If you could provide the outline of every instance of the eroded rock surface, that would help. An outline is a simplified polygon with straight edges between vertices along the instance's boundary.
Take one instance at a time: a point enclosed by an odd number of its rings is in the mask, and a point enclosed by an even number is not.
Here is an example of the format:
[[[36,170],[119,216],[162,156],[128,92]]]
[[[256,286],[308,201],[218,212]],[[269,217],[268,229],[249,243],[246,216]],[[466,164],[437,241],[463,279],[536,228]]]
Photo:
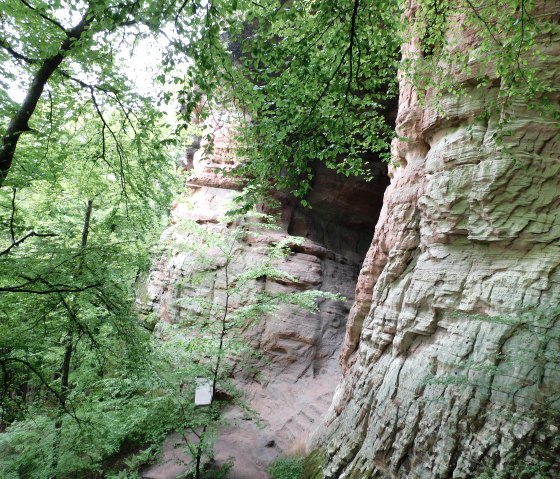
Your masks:
[[[360,275],[343,348],[342,364],[346,372],[322,429],[314,438],[313,446],[322,448],[327,457],[326,478],[473,478],[486,467],[500,472],[517,463],[545,457],[558,464],[560,391],[560,314],[557,306],[560,293],[560,135],[557,123],[546,119],[517,100],[506,107],[512,119],[508,126],[512,134],[499,138],[498,115],[480,115],[499,92],[499,84],[477,89],[470,87],[467,78],[462,78],[466,92],[459,97],[444,96],[438,109],[420,106],[413,89],[402,81],[397,124],[398,134],[410,141],[394,143],[392,177],[372,243]],[[560,82],[560,39],[555,35],[540,39],[544,54],[542,70]],[[475,50],[474,37],[466,35],[462,48]],[[543,2],[545,13],[555,2]]]
[[[377,181],[370,182],[338,176],[327,170],[318,168],[313,191],[309,198],[314,210],[305,210],[286,197],[282,197],[281,229],[268,231],[257,237],[249,236],[235,245],[235,259],[230,266],[230,274],[240,273],[263,260],[263,248],[293,235],[305,238],[304,242],[293,247],[290,255],[283,260],[277,260],[275,266],[295,277],[297,281],[275,281],[269,278],[256,281],[252,290],[295,291],[314,289],[339,293],[348,298],[345,302],[320,300],[320,313],[310,313],[290,307],[282,307],[278,314],[265,317],[245,333],[250,342],[267,359],[257,378],[238,375],[250,404],[264,422],[264,428],[258,428],[252,421],[247,421],[234,409],[227,412],[233,421],[232,426],[222,430],[216,448],[218,463],[233,455],[237,461],[229,478],[258,479],[266,477],[265,468],[276,456],[304,452],[310,435],[328,409],[335,387],[342,377],[338,356],[361,262],[369,244],[380,208],[384,188],[388,182],[385,165],[379,164],[376,168]],[[213,129],[214,144],[211,149],[205,145],[196,153],[187,183],[188,195],[174,206],[171,224],[161,239],[169,248],[155,266],[143,294],[143,313],[155,315],[159,323],[181,323],[193,315],[192,309],[179,300],[184,297],[203,297],[215,303],[222,303],[225,295],[223,260],[218,251],[210,261],[212,273],[194,284],[191,279],[201,267],[185,245],[198,240],[183,227],[185,222],[191,221],[227,236],[236,225],[220,223],[239,187],[239,181],[215,173],[216,168],[229,168],[235,164],[234,149],[231,144],[231,115],[226,112]],[[163,462],[144,471],[145,478],[166,479],[182,469],[180,451],[174,452],[172,439],[165,447]]]

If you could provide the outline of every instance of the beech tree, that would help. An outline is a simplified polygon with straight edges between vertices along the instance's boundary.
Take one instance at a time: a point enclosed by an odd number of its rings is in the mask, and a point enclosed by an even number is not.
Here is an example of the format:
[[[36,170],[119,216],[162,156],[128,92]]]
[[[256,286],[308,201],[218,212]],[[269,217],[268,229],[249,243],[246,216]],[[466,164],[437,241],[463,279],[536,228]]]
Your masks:
[[[121,68],[121,52],[158,28],[181,8],[180,2],[30,1],[4,1],[0,6],[0,61],[4,75],[0,82],[0,184],[0,416],[0,428],[8,431],[0,437],[0,467],[3,477],[78,477],[99,469],[102,462],[118,452],[122,443],[153,445],[168,428],[171,405],[152,392],[149,332],[139,323],[134,307],[135,282],[147,270],[175,188],[174,170],[167,129],[153,98],[140,94]],[[24,99],[20,104],[13,99],[20,94]]]
[[[160,400],[150,394],[150,334],[138,320],[134,307],[136,280],[150,267],[152,250],[165,223],[167,206],[173,193],[173,163],[159,143],[157,122],[148,109],[137,113],[139,121],[150,121],[155,134],[138,137],[121,127],[125,118],[114,112],[105,119],[118,140],[118,146],[106,144],[103,158],[96,158],[101,120],[93,112],[60,126],[56,142],[49,145],[48,162],[40,162],[47,151],[24,140],[19,145],[18,184],[10,189],[4,187],[0,192],[0,215],[3,249],[0,255],[0,417],[2,428],[9,428],[0,441],[0,468],[7,477],[75,477],[97,468],[102,460],[118,451],[121,443],[132,433],[142,443],[142,436],[163,431],[146,424],[145,410],[158,417],[151,405]],[[139,394],[144,399],[115,406],[133,394]],[[16,462],[10,450],[19,450]]]
[[[159,38],[172,61],[167,63],[173,72],[179,58],[184,58],[183,52],[205,40],[207,34],[200,35],[200,30],[208,30],[215,36],[215,27],[210,21],[216,8],[212,2],[180,0],[133,0],[129,1],[109,0],[7,0],[0,5],[0,64],[6,78],[0,80],[0,119],[2,142],[0,146],[0,187],[4,184],[13,167],[19,168],[18,146],[22,138],[34,137],[43,144],[49,131],[49,140],[55,140],[57,122],[62,119],[52,114],[57,105],[63,106],[65,118],[70,118],[82,108],[88,108],[98,116],[102,123],[98,144],[101,158],[106,144],[116,141],[115,135],[106,120],[107,110],[121,110],[131,128],[135,128],[134,111],[141,107],[142,98],[135,92],[133,79],[128,79],[119,62],[123,50],[131,50],[144,38]],[[227,6],[228,2],[220,2],[220,14],[231,14],[236,8]],[[16,88],[25,92],[23,101],[19,103],[12,99]]]

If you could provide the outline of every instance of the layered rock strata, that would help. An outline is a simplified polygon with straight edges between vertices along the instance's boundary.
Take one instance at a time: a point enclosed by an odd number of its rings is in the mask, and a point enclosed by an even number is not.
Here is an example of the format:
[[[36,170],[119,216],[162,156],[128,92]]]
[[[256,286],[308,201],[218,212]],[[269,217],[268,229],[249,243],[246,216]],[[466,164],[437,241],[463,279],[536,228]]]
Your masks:
[[[339,293],[349,298],[344,302],[321,300],[317,314],[283,306],[278,314],[264,317],[244,333],[254,348],[266,358],[258,377],[248,377],[240,372],[237,379],[242,382],[247,399],[267,426],[260,430],[250,422],[241,420],[234,426],[223,430],[217,445],[218,458],[238,455],[233,476],[248,479],[265,477],[265,465],[278,455],[304,451],[309,436],[329,408],[335,386],[342,377],[338,358],[360,265],[368,246],[381,205],[383,191],[388,181],[385,167],[379,163],[376,167],[377,180],[372,182],[342,177],[318,166],[313,192],[308,199],[314,210],[303,209],[287,197],[282,197],[280,229],[267,231],[259,236],[249,236],[234,245],[235,259],[229,267],[232,275],[243,272],[264,259],[263,249],[293,235],[305,238],[303,243],[293,246],[289,256],[274,265],[294,277],[296,281],[281,281],[265,278],[255,281],[251,291],[285,292],[315,289]],[[203,143],[188,166],[187,195],[174,206],[171,225],[161,238],[167,250],[155,265],[143,294],[143,314],[155,316],[159,324],[181,324],[197,313],[182,298],[204,298],[216,304],[223,303],[225,294],[224,261],[218,251],[206,259],[211,266],[200,266],[193,257],[192,245],[199,241],[184,225],[191,221],[227,238],[237,226],[221,222],[239,188],[238,180],[218,174],[216,170],[235,166],[231,113],[225,112],[215,117],[202,138],[213,137],[212,145]],[[173,465],[175,453],[169,449],[164,464],[144,472],[147,478],[167,477],[163,471],[182,469]],[[202,267],[211,270],[202,282],[192,280]],[[235,411],[228,411],[232,418],[237,417]]]
[[[438,107],[421,106],[413,88],[402,80],[396,132],[408,141],[394,142],[390,185],[385,194],[382,212],[359,278],[343,348],[342,365],[346,372],[328,415],[312,444],[325,454],[325,478],[474,478],[487,468],[506,477],[535,477],[550,464],[557,472],[560,447],[560,309],[560,137],[558,123],[527,107],[520,98],[506,105],[509,136],[499,134],[500,114],[488,108],[500,93],[499,82],[490,82],[487,88],[474,88],[470,78],[458,78],[466,92],[458,97],[445,94]],[[538,43],[543,53],[540,69],[552,84],[560,82],[560,36],[547,32]],[[464,32],[461,48],[476,52],[476,36]],[[541,2],[540,15],[551,14],[558,2]],[[526,475],[513,476],[521,464]]]

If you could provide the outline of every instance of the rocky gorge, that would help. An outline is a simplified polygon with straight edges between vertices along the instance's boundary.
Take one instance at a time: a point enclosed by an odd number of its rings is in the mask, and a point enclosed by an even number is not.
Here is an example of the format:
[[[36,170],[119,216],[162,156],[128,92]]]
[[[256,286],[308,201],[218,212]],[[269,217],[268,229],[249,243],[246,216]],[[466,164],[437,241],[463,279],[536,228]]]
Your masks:
[[[0,479],[559,479],[560,462],[560,0],[0,0]]]
[[[303,238],[303,243],[293,246],[289,256],[277,262],[277,267],[295,278],[287,283],[268,279],[254,284],[253,289],[271,291],[294,291],[314,289],[342,294],[346,301],[320,300],[319,313],[307,312],[285,306],[278,314],[265,316],[244,333],[253,348],[267,358],[258,379],[241,377],[242,388],[251,407],[267,425],[261,430],[251,422],[239,421],[240,411],[228,411],[236,425],[223,430],[217,445],[218,460],[235,453],[234,477],[266,477],[265,468],[276,456],[305,452],[309,437],[329,408],[336,384],[341,378],[339,351],[345,334],[346,322],[362,260],[366,252],[382,203],[383,193],[389,181],[385,164],[377,160],[370,165],[376,176],[373,182],[337,175],[318,164],[314,188],[309,200],[313,209],[302,208],[292,199],[280,196],[279,227],[238,243],[236,247],[237,260],[232,269],[242,271],[263,259],[263,247],[292,237]],[[185,159],[186,195],[173,208],[171,224],[161,238],[167,249],[154,268],[142,294],[141,308],[144,315],[155,315],[159,324],[181,324],[193,311],[180,305],[181,297],[206,297],[221,303],[225,295],[224,268],[218,252],[208,280],[193,286],[188,282],[198,267],[180,245],[197,241],[196,237],[180,228],[184,222],[194,222],[227,237],[236,225],[222,222],[226,212],[234,207],[233,201],[239,190],[239,182],[216,171],[235,166],[231,115],[221,111],[206,125],[205,138],[210,134],[212,145],[198,145],[193,157]],[[143,477],[166,478],[185,469],[171,449],[163,463],[148,470]]]
[[[501,111],[487,112],[500,99],[501,86],[488,70],[489,80],[484,89],[472,83],[477,60],[474,55],[472,72],[457,74],[455,80],[463,89],[462,95],[444,94],[434,106],[405,77],[401,78],[396,132],[390,165],[373,160],[374,182],[340,176],[318,164],[308,210],[281,196],[280,229],[263,237],[263,243],[274,243],[290,235],[306,238],[279,266],[299,280],[292,285],[265,281],[261,288],[314,288],[344,294],[348,302],[323,301],[317,315],[287,310],[275,317],[267,317],[246,333],[254,347],[269,359],[260,381],[243,379],[248,401],[268,425],[264,430],[245,425],[224,431],[232,442],[242,441],[252,459],[241,462],[236,477],[264,477],[264,466],[278,455],[311,452],[314,461],[310,477],[330,479],[405,478],[472,478],[491,470],[509,477],[537,477],[542,463],[558,469],[557,456],[560,451],[560,369],[558,365],[560,317],[560,169],[558,125],[516,98],[506,102]],[[227,117],[212,126],[213,151],[196,153],[188,184],[190,207],[178,204],[172,213],[176,224],[183,217],[216,227],[239,186],[214,172],[214,168],[236,163]],[[152,272],[144,308],[164,322],[181,322],[182,313],[176,301],[184,293],[180,286],[190,273],[185,255],[172,247]],[[550,82],[558,82],[560,36],[549,32],[538,38],[543,55],[539,66]],[[211,284],[187,293],[222,296],[219,267]],[[259,258],[258,245],[246,243],[238,249],[242,265]],[[459,47],[464,51],[477,51],[476,36],[463,30]],[[537,14],[558,17],[558,1],[539,2]],[[504,113],[509,119],[507,137],[499,134]],[[165,234],[172,244],[176,232],[173,224]],[[405,54],[418,48],[414,42],[403,47]]]

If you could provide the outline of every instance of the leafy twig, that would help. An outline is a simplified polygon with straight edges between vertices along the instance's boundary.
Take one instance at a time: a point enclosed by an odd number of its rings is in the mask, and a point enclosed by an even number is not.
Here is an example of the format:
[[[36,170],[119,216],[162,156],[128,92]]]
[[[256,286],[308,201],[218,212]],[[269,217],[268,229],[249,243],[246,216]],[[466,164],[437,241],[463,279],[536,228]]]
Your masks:
[[[14,247],[18,247],[18,246],[31,237],[55,237],[59,235],[52,233],[38,233],[34,231],[31,231],[31,232],[27,234],[18,240],[13,242],[10,246],[0,253],[0,257],[1,256],[8,254]],[[10,233],[13,234],[13,231]]]
[[[57,27],[61,30],[66,34],[68,34],[68,32],[64,26],[56,20],[48,16],[40,11],[36,8],[34,7],[25,0],[20,0],[21,3],[30,9],[35,12],[42,18]]]

